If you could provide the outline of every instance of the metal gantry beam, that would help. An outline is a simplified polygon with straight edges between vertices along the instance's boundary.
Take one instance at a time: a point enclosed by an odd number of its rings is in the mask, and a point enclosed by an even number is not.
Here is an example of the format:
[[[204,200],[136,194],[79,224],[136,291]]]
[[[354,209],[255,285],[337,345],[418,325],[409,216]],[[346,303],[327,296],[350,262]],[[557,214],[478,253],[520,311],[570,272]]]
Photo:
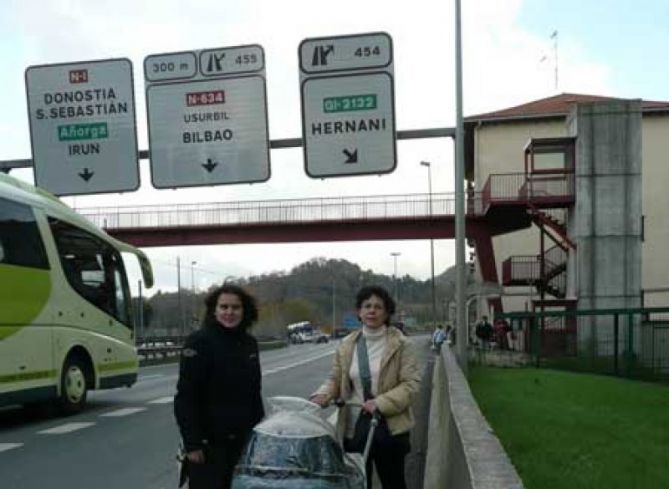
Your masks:
[[[446,127],[444,128],[434,128],[410,130],[401,130],[396,132],[396,139],[401,140],[418,139],[441,138],[446,137],[455,138],[456,129],[452,127]],[[17,159],[15,160],[0,160],[0,172],[8,173],[13,169],[34,167],[32,159]],[[278,139],[270,140],[270,149],[276,149],[296,148],[304,146],[302,138],[287,138],[285,139]],[[150,157],[150,150],[141,150],[138,152],[140,160],[148,160]]]

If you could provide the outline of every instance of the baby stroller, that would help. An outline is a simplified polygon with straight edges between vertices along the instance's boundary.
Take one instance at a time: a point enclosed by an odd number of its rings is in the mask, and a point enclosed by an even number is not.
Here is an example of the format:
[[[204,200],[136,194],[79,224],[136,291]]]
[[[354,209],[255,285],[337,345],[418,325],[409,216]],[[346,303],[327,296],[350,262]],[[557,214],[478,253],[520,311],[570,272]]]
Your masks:
[[[337,441],[334,427],[319,415],[321,407],[301,398],[289,397],[276,397],[268,399],[271,414],[255,427],[236,467],[231,489],[366,489],[365,462],[375,425],[372,423],[365,453],[361,454],[346,453]]]

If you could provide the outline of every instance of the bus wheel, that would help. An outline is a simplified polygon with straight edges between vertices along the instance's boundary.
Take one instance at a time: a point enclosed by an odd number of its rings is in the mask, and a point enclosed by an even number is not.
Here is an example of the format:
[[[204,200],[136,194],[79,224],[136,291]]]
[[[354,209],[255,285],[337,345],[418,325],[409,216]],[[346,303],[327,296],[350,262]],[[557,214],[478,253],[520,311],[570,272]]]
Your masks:
[[[59,402],[61,411],[65,414],[74,414],[79,412],[83,409],[86,402],[87,394],[87,387],[84,363],[76,356],[70,356],[65,362],[61,378],[61,390]]]

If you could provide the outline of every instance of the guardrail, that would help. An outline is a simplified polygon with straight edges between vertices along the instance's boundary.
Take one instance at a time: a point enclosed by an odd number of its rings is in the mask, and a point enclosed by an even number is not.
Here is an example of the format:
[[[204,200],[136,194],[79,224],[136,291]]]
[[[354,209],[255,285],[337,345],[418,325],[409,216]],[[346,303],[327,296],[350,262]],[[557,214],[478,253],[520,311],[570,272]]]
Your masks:
[[[136,344],[137,346],[137,352],[140,358],[140,363],[147,363],[165,361],[172,358],[177,359],[182,346],[183,337],[179,336],[165,336],[163,337],[155,337],[137,338]]]
[[[155,337],[137,338],[136,345],[141,364],[170,361],[176,361],[181,350],[184,338],[180,336],[165,336],[161,337]],[[287,345],[287,340],[279,338],[262,337],[257,339],[260,350],[268,350],[283,347]]]

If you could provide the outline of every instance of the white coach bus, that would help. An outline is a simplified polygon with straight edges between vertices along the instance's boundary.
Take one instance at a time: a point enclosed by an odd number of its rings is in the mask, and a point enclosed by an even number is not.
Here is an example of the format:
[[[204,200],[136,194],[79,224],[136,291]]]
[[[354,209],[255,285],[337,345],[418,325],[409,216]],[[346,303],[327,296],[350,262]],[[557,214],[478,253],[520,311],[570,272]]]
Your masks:
[[[88,390],[130,386],[137,380],[138,365],[131,300],[126,272],[121,253],[131,253],[138,259],[146,287],[152,287],[153,279],[150,263],[142,251],[112,238],[47,192],[0,173],[0,406],[37,403],[54,399],[64,413],[75,413],[84,408]]]

